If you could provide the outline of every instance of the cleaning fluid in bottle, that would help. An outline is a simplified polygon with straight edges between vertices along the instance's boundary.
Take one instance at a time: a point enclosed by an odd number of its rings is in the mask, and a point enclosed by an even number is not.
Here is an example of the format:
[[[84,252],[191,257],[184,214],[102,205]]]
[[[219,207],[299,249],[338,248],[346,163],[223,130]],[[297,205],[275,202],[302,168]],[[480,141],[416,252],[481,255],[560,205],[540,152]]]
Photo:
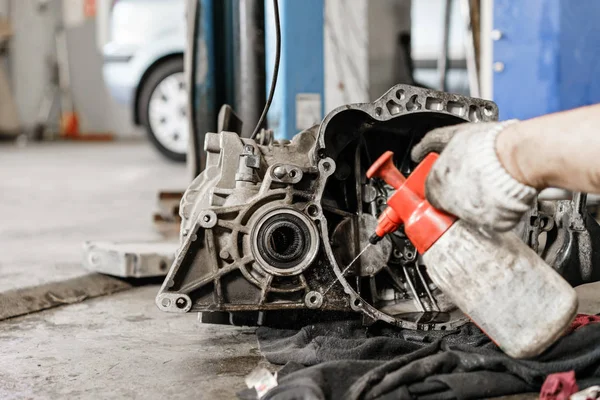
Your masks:
[[[405,233],[422,256],[429,275],[434,284],[452,299],[454,303],[506,353],[515,358],[533,357],[541,353],[556,341],[570,325],[577,311],[577,299],[575,290],[514,233],[489,231],[471,225],[433,207],[425,198],[425,180],[438,155],[432,152],[422,161],[408,178],[404,178],[392,162],[393,152],[385,152],[367,171],[367,177],[379,177],[397,190],[388,200],[388,206],[380,216],[377,230],[370,240],[373,244],[403,224]]]

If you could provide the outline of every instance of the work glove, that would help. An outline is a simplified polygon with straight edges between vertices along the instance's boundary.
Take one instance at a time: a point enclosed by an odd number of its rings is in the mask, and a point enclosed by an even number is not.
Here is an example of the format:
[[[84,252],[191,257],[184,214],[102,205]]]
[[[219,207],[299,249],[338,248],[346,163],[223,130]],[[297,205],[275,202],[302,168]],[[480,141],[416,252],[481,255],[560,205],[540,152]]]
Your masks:
[[[510,175],[500,162],[495,149],[496,137],[506,126],[514,122],[514,121],[486,123],[469,123],[439,128],[430,132],[412,149],[411,156],[414,162],[419,162],[430,152],[440,153],[440,157],[434,164],[426,181],[426,197],[434,207],[444,210],[473,225],[498,231],[507,231],[512,229],[520,220],[525,212],[530,209],[537,194],[537,190],[518,181]]]

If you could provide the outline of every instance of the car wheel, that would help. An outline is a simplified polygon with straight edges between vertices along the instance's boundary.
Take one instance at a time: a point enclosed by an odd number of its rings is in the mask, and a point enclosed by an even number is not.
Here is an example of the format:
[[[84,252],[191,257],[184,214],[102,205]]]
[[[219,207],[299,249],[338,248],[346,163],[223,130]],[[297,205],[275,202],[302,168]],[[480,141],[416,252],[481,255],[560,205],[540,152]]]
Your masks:
[[[183,70],[183,59],[172,59],[162,63],[156,67],[144,81],[140,92],[139,105],[139,113],[140,119],[153,145],[164,155],[170,159],[177,161],[185,161],[188,147],[189,135],[189,126],[187,114],[187,104],[188,100]]]

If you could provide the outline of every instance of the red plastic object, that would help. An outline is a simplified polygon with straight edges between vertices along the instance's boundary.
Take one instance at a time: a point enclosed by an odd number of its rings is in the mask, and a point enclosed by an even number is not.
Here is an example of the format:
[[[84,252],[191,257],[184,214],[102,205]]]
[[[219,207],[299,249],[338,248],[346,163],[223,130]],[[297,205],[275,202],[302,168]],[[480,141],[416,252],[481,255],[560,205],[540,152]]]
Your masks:
[[[551,374],[547,376],[541,389],[539,398],[542,400],[568,400],[570,396],[579,390],[577,385],[574,371],[572,369],[571,371]]]
[[[64,137],[73,137],[79,135],[79,122],[77,114],[73,112],[69,112],[63,114],[61,118],[61,132]]]
[[[387,150],[367,171],[367,178],[377,177],[382,179],[397,190],[387,201],[388,206],[380,216],[376,232],[377,236],[382,237],[397,230],[401,224],[404,224],[404,231],[421,255],[430,248],[448,229],[456,221],[456,217],[435,208],[425,199],[425,181],[434,163],[440,155],[431,153],[420,163],[409,177],[405,178],[393,163],[393,152]]]
[[[572,332],[582,327],[592,323],[600,323],[600,316],[598,315],[577,314],[577,315],[571,324],[568,333]]]

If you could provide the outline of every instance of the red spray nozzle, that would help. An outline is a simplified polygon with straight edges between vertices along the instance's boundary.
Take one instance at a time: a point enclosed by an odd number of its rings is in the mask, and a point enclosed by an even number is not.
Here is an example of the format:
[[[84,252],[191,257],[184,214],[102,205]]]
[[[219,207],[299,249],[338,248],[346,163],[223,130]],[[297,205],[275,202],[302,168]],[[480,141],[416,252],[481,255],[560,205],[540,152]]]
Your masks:
[[[375,234],[369,239],[372,244],[377,243],[378,239],[398,229],[400,225],[404,224],[406,234],[420,253],[424,253],[453,223],[457,218],[442,211],[436,209],[425,199],[425,181],[434,163],[439,155],[431,152],[415,169],[409,177],[405,178],[393,163],[393,152],[387,150],[367,171],[367,178],[377,177],[382,179],[397,190],[387,201],[388,206],[380,216]]]
[[[387,183],[396,189],[398,189],[407,180],[396,167],[393,163],[393,151],[387,151],[377,159],[368,170],[366,174],[367,178],[372,178],[374,177],[383,179]]]

